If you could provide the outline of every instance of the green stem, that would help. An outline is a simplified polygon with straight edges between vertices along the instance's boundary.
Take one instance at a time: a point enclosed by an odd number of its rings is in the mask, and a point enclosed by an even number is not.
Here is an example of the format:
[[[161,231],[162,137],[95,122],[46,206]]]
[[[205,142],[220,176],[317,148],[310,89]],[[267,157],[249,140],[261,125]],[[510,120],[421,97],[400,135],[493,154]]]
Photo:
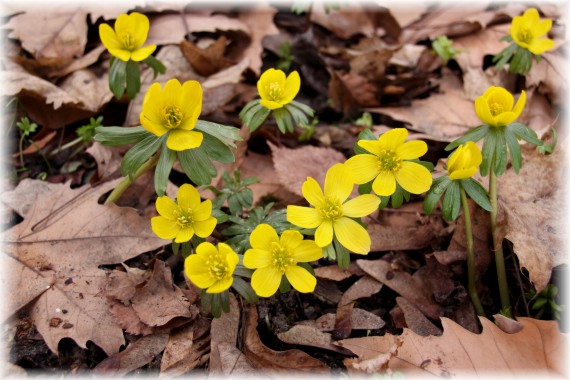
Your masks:
[[[473,244],[472,230],[470,212],[468,205],[466,194],[462,186],[460,189],[461,200],[463,208],[467,251],[468,286],[468,291],[474,306],[478,315],[484,316],[485,314],[478,295],[476,287],[476,272],[474,251]]]
[[[123,178],[123,179],[115,189],[111,193],[106,200],[104,204],[116,203],[116,202],[128,187],[138,178],[147,171],[154,167],[157,164],[160,154],[156,154],[148,160],[138,169],[134,175],[132,181],[128,176]]]
[[[22,167],[24,167],[23,150],[23,142],[25,135],[22,135],[20,139],[19,145],[19,149],[20,161]]]
[[[79,137],[61,146],[60,148],[56,149],[50,153],[50,155],[54,155],[75,145],[81,142],[82,141],[81,137]]]
[[[491,229],[494,247],[498,283],[503,313],[508,317],[512,317],[508,286],[506,275],[505,265],[502,245],[502,241],[498,238],[497,231],[497,215],[498,211],[497,192],[497,179],[494,170],[494,158],[490,166],[489,182],[489,195],[491,204],[493,209],[491,212]]]

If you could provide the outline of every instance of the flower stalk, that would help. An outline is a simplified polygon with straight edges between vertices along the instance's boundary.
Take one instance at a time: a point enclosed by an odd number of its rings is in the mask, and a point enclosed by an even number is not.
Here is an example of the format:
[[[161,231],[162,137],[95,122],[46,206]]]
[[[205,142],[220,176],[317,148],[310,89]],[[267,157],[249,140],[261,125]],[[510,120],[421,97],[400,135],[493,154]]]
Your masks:
[[[132,183],[143,174],[149,170],[156,166],[160,155],[156,154],[148,160],[135,172],[134,176],[130,180],[129,176],[124,177],[117,187],[113,190],[104,203],[105,204],[116,203],[121,196]]]

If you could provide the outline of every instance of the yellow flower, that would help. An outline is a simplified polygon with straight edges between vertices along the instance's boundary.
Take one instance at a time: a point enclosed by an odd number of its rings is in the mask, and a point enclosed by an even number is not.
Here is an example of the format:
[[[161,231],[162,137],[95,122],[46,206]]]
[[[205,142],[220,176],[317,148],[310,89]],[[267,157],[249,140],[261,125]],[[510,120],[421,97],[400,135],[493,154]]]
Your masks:
[[[163,239],[175,239],[176,244],[190,241],[194,234],[200,237],[205,238],[211,235],[217,223],[217,219],[211,216],[212,208],[211,200],[206,200],[202,202],[199,194],[196,188],[188,184],[184,184],[179,188],[177,196],[177,204],[167,196],[158,197],[156,201],[156,208],[160,216],[151,218],[152,230],[159,237]]]
[[[351,218],[363,217],[372,213],[378,208],[380,199],[372,194],[362,195],[347,201],[353,189],[354,185],[352,176],[345,164],[335,164],[327,171],[324,184],[324,194],[316,180],[309,176],[303,184],[302,191],[305,198],[314,207],[306,207],[290,205],[287,208],[287,220],[293,224],[305,228],[316,228],[315,235],[315,242],[320,247],[327,247],[333,240],[333,232],[340,244],[356,254],[368,254],[371,243],[370,237],[364,227]]]
[[[195,253],[187,257],[184,264],[186,276],[198,287],[202,289],[207,289],[206,293],[220,293],[228,289],[233,284],[233,273],[239,260],[238,255],[226,244],[222,243],[218,243],[218,249],[212,244],[208,242],[203,242],[197,248]]]
[[[251,269],[255,269],[251,279],[251,285],[258,296],[269,297],[275,293],[280,285],[283,274],[293,287],[300,292],[305,293],[314,291],[316,284],[316,278],[304,268],[296,264],[300,262],[309,262],[317,260],[323,257],[322,249],[312,240],[303,240],[303,236],[300,232],[293,230],[287,230],[282,233],[280,239],[275,230],[269,224],[259,224],[250,235],[250,241],[252,248],[246,251],[243,260],[244,266]]]
[[[148,90],[143,101],[142,110],[139,121],[146,130],[158,136],[169,133],[166,143],[171,150],[180,151],[199,147],[203,139],[203,134],[193,130],[201,112],[202,102],[202,89],[199,83],[193,80],[187,81],[182,85],[175,79],[170,79],[162,89],[160,83],[154,83]]]
[[[475,102],[475,107],[476,113],[480,120],[489,125],[495,127],[500,127],[514,122],[520,115],[525,105],[526,99],[526,92],[523,90],[515,106],[514,103],[514,96],[502,87],[491,86],[486,90],[484,94],[478,97]]]
[[[482,161],[482,155],[477,145],[473,141],[468,141],[467,143],[458,147],[451,155],[448,160],[447,168],[450,180],[458,180],[470,178],[476,173]]]
[[[286,77],[283,71],[271,68],[264,72],[257,83],[257,88],[261,98],[260,103],[268,109],[273,110],[280,108],[292,101],[300,90],[300,78],[298,72],[294,71]]]
[[[381,135],[377,141],[371,140],[359,140],[357,144],[372,154],[358,154],[348,159],[345,163],[350,170],[357,184],[364,184],[374,179],[372,186],[373,191],[379,196],[391,196],[396,190],[396,182],[409,193],[418,194],[428,191],[432,183],[432,177],[428,169],[418,163],[407,161],[418,158],[427,152],[427,143],[417,140],[405,142],[408,132],[406,128],[395,128]]]
[[[144,15],[138,12],[134,12],[129,15],[125,14],[119,15],[115,23],[115,31],[107,24],[100,24],[99,31],[100,38],[103,44],[112,55],[124,61],[142,61],[149,57],[156,49],[156,45],[142,46],[145,42],[147,38],[149,30],[149,19]]]
[[[554,40],[544,37],[552,27],[552,20],[546,19],[541,21],[538,12],[535,8],[527,9],[522,16],[514,16],[510,29],[510,33],[513,39],[519,46],[528,50],[535,55],[539,55],[554,47]]]

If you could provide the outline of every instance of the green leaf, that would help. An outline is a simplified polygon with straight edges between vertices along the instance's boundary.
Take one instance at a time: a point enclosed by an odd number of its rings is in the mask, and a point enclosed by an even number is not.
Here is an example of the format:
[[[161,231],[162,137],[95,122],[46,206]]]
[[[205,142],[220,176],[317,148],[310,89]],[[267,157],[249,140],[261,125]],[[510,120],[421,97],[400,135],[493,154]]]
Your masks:
[[[111,65],[109,71],[109,87],[112,92],[117,99],[121,99],[125,91],[126,80],[127,76],[127,62],[126,62],[116,58],[112,60]]]
[[[295,124],[300,125],[305,125],[309,124],[309,121],[307,115],[301,110],[295,107],[290,104],[288,104],[284,106],[284,107],[294,120]]]
[[[242,207],[236,194],[233,194],[229,196],[227,200],[229,209],[230,209],[231,214],[236,215],[238,215],[242,213]]]
[[[310,117],[314,116],[314,110],[308,106],[304,104],[294,100],[287,105],[290,105],[299,109]]]
[[[335,248],[338,266],[343,269],[347,269],[349,267],[350,263],[350,252],[337,240],[336,235],[333,239],[333,243]]]
[[[327,246],[323,248],[323,257],[326,258],[333,260],[337,259],[336,258],[336,254],[334,246],[334,244],[332,243]]]
[[[359,194],[369,194],[372,192],[372,188],[373,180],[372,180],[367,183],[363,184],[361,184],[358,186],[358,190]]]
[[[273,112],[274,118],[281,133],[285,134],[286,133],[288,128],[285,121],[285,117],[289,114],[282,108],[278,108],[280,109],[273,110]]]
[[[280,293],[286,293],[290,291],[291,291],[292,287],[286,276],[282,276],[279,288]]]
[[[496,139],[494,159],[494,170],[495,174],[499,176],[506,170],[507,162],[507,149],[504,130],[497,129],[496,135]]]
[[[403,189],[402,187],[397,184],[395,192],[391,195],[391,204],[393,208],[400,208],[404,201],[404,194],[408,192]]]
[[[272,111],[262,106],[261,107],[261,108],[254,113],[251,117],[249,122],[245,123],[250,130],[252,132],[256,130],[258,128],[263,124],[270,113]]]
[[[234,275],[233,278],[232,288],[238,292],[248,303],[253,303],[258,301],[258,297],[252,288],[251,285],[240,277]]]
[[[521,149],[518,141],[516,137],[512,131],[508,127],[505,131],[504,135],[510,154],[511,161],[514,171],[518,174],[522,165],[522,158]]]
[[[141,85],[140,74],[140,67],[139,63],[131,60],[127,61],[126,84],[126,89],[127,95],[129,99],[133,99],[140,90]]]
[[[465,191],[474,202],[487,211],[492,212],[493,208],[489,200],[488,192],[485,189],[479,182],[472,178],[461,180],[461,185]]]
[[[495,151],[496,137],[494,133],[489,133],[485,139],[483,143],[482,150],[482,162],[480,166],[480,172],[482,176],[487,176],[491,167],[491,162],[492,164]]]
[[[148,66],[152,68],[154,76],[153,75],[153,80],[157,78],[156,77],[160,72],[160,74],[164,74],[166,72],[166,68],[162,62],[156,58],[151,55],[141,62],[145,63]]]
[[[445,220],[449,221],[453,221],[458,217],[461,206],[460,187],[459,183],[455,181],[451,181],[451,183],[447,187],[443,201],[442,208],[443,215]]]
[[[250,113],[254,106],[255,107],[260,105],[260,100],[258,99],[254,100],[253,100],[246,104],[242,109],[239,114],[239,116],[243,123],[246,124],[245,119],[246,115]]]
[[[427,215],[431,214],[435,206],[451,182],[448,176],[443,176],[437,178],[433,180],[432,185],[428,191],[422,205],[424,211]]]
[[[225,145],[236,148],[236,146],[234,142],[243,140],[239,133],[239,129],[234,127],[219,124],[202,120],[198,120],[195,126],[195,130],[203,132],[212,136],[224,143]]]
[[[147,131],[141,126],[135,127],[95,127],[95,133],[94,140],[99,142],[104,145],[109,146],[120,146],[130,144],[135,144],[151,136],[156,136]]]
[[[203,136],[203,140],[201,146],[200,146],[212,160],[215,160],[226,164],[233,163],[235,159],[234,155],[230,148],[221,141],[211,135],[204,133]]]
[[[369,128],[367,128],[360,132],[358,136],[358,140],[368,140],[375,141],[379,139],[377,138]],[[358,145],[358,141],[354,144],[354,148],[355,154],[369,154],[371,153]]]
[[[176,158],[176,152],[168,148],[165,143],[163,143],[161,152],[155,170],[154,182],[155,186],[155,190],[158,196],[164,196],[168,182],[169,175],[173,166],[174,162]]]
[[[537,146],[542,145],[543,142],[538,137],[535,131],[523,124],[517,122],[513,122],[506,127],[507,129],[512,130],[517,138],[524,140],[532,144]]]
[[[132,179],[137,170],[155,153],[166,138],[166,134],[160,137],[150,134],[148,136],[133,146],[125,155],[121,164],[121,171],[123,176],[128,177]]]
[[[461,137],[455,140],[449,144],[445,147],[445,151],[449,151],[454,149],[459,146],[469,141],[477,142],[483,138],[489,133],[490,129],[489,125],[484,124],[470,130]]]
[[[218,173],[212,164],[205,151],[200,147],[191,149],[176,152],[181,166],[187,176],[197,185],[206,185],[210,183],[212,178]]]

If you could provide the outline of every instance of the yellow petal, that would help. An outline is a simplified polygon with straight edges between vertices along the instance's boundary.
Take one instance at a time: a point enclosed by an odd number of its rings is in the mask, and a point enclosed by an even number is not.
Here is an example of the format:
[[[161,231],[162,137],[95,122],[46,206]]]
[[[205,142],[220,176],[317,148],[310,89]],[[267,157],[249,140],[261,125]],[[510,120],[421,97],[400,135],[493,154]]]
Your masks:
[[[131,31],[134,40],[133,45],[138,48],[143,45],[147,38],[150,26],[148,17],[146,15],[136,12],[134,12],[129,15],[129,19]]]
[[[378,140],[359,140],[357,144],[362,148],[374,155],[379,157],[382,153],[382,148]]]
[[[359,254],[366,254],[370,251],[371,241],[369,234],[360,224],[350,218],[342,217],[333,224],[335,235],[341,245],[342,245],[350,251]]]
[[[551,49],[555,46],[555,44],[553,40],[548,38],[537,38],[539,39],[534,39],[530,45],[528,46],[528,50],[532,52],[532,53],[536,55],[540,55],[547,51]]]
[[[161,216],[157,216],[152,218],[151,219],[151,227],[153,232],[160,238],[170,240],[176,237],[180,230],[180,228],[175,221],[170,220],[165,218]]]
[[[203,258],[195,254],[187,257],[184,264],[185,272],[186,276],[198,287],[202,289],[208,288],[214,284],[216,280],[210,275],[208,266]]]
[[[321,224],[322,220],[321,216],[315,208],[299,206],[289,205],[287,208],[287,221],[297,226],[304,228],[316,228]]]
[[[517,117],[517,115],[513,112],[503,112],[495,117],[495,126],[502,126],[507,125],[515,121]]]
[[[257,295],[261,297],[269,297],[273,295],[277,290],[281,282],[282,275],[280,271],[276,268],[271,266],[260,268],[255,270],[252,276],[251,281],[251,285]]]
[[[192,226],[186,225],[185,227],[181,228],[176,237],[174,241],[177,243],[182,243],[190,241],[194,235],[194,229]]]
[[[417,159],[427,153],[428,148],[426,142],[418,140],[414,140],[405,143],[396,148],[396,156],[403,160]]]
[[[456,170],[449,174],[449,178],[452,180],[457,180],[469,178],[473,176],[477,171],[478,167],[473,166],[464,169]]]
[[[118,36],[125,34],[129,33],[129,34],[133,32],[133,24],[131,18],[128,14],[120,14],[117,18],[114,25],[114,28]]]
[[[324,196],[320,186],[316,180],[311,177],[307,177],[307,180],[303,183],[302,188],[302,193],[306,200],[312,205],[316,207],[320,205],[324,200]]]
[[[218,249],[220,253],[224,256],[227,261],[228,269],[228,276],[233,273],[239,261],[239,258],[236,252],[228,245],[224,243],[218,243]]]
[[[131,56],[131,52],[127,50],[121,49],[108,49],[110,54],[125,62],[129,61]]]
[[[192,207],[192,216],[194,221],[202,221],[207,219],[211,216],[212,210],[212,203],[209,199],[202,202],[197,205],[194,205],[194,207]]]
[[[202,242],[196,249],[196,254],[203,258],[206,261],[209,257],[214,256],[218,254],[218,250],[216,248],[212,243],[208,242]]]
[[[156,208],[159,214],[163,217],[169,220],[175,221],[178,218],[175,214],[178,209],[178,205],[171,199],[167,196],[162,196],[157,198],[156,203]]]
[[[195,221],[193,224],[193,228],[196,235],[202,238],[205,238],[211,235],[217,224],[217,219],[214,217],[210,217],[205,220],[201,221]]]
[[[396,181],[393,173],[389,171],[381,171],[373,182],[372,187],[373,191],[378,195],[383,196],[388,196],[393,194],[396,190]]]
[[[502,106],[503,112],[508,112],[512,111],[514,103],[514,98],[512,94],[504,88],[500,87],[495,87],[495,90],[488,95],[487,100],[488,104],[491,105],[495,103]]]
[[[395,152],[398,147],[403,144],[406,139],[408,135],[408,130],[405,128],[395,128],[386,132],[380,136],[379,140],[380,148],[385,149]]]
[[[332,243],[333,237],[333,226],[331,220],[323,220],[319,227],[315,230],[315,243],[320,247],[325,247]]]
[[[363,217],[372,213],[378,209],[380,202],[380,200],[378,196],[371,194],[364,194],[366,195],[361,195],[344,203],[342,206],[343,215],[350,217]]]
[[[265,99],[261,99],[260,102],[263,106],[270,110],[273,110],[278,109],[283,107],[283,104],[273,101]]]
[[[303,241],[303,236],[299,231],[293,230],[286,230],[281,234],[280,243],[281,247],[286,248],[293,250]]]
[[[479,97],[475,101],[475,110],[477,115],[482,122],[492,126],[496,123],[491,113],[487,100],[484,95]]]
[[[378,158],[376,155],[368,154],[358,154],[346,160],[345,164],[351,174],[353,179],[356,184],[363,184],[368,182],[375,178],[380,172]]]
[[[182,100],[182,86],[177,79],[169,79],[166,83],[162,91],[160,96],[161,104],[161,108],[172,107],[170,106],[178,107],[183,109]]]
[[[540,17],[539,14],[538,10],[535,8],[529,8],[525,12],[524,11],[523,18],[525,22],[532,25],[538,23]]]
[[[167,138],[167,147],[175,151],[181,151],[189,149],[197,148],[202,144],[203,138],[203,133],[195,131],[190,131],[177,128],[178,129],[171,130]]]
[[[262,250],[271,251],[271,243],[279,243],[279,238],[274,228],[268,224],[259,224],[252,232],[250,236],[250,243],[253,248]]]
[[[115,32],[108,24],[100,24],[99,29],[99,34],[101,41],[107,50],[114,49],[122,49],[122,43],[119,41]]]
[[[233,278],[234,277],[230,276],[217,281],[211,286],[206,290],[206,293],[212,294],[221,293],[229,289],[233,282]]]
[[[537,24],[533,30],[535,39],[536,38],[541,37],[547,34],[549,32],[552,27],[552,20],[548,19],[544,19]]]
[[[327,197],[334,197],[343,202],[350,196],[354,186],[354,182],[351,174],[344,164],[336,164],[329,168],[325,176],[324,191],[324,195]]]
[[[399,171],[395,173],[396,180],[401,187],[412,194],[420,194],[428,191],[432,183],[432,176],[428,169],[419,164],[411,162],[403,162]]]
[[[255,269],[265,267],[272,265],[273,257],[271,252],[263,249],[259,249],[251,248],[246,251],[244,255],[243,262],[244,266],[251,269]]]
[[[203,95],[203,91],[200,83],[194,80],[190,80],[185,82],[182,87],[182,111],[184,115],[184,119],[179,127],[180,129],[191,130],[194,128],[202,109]]]
[[[482,154],[479,148],[474,142],[470,141],[466,143],[466,148],[470,151],[471,161],[471,165],[474,166],[479,167],[482,162]]]
[[[301,82],[300,77],[297,71],[292,71],[287,77],[285,83],[285,87],[283,97],[280,104],[287,104],[291,102],[295,97],[299,91]]]
[[[305,269],[301,267],[295,265],[293,266],[289,266],[285,273],[287,279],[290,283],[293,288],[302,293],[306,293],[313,292],[316,286],[316,278]]]
[[[197,189],[193,186],[189,184],[183,184],[179,189],[177,195],[177,202],[180,207],[184,210],[192,209],[193,210],[199,207],[201,202],[200,194]]]
[[[169,131],[164,125],[164,119],[162,114],[161,101],[161,94],[162,92],[160,83],[155,82],[148,89],[143,100],[142,110],[140,116],[140,122],[146,130],[158,136],[161,136]]]
[[[293,252],[293,258],[298,262],[310,262],[318,260],[323,257],[322,248],[317,245],[314,241],[310,240],[303,240],[295,249]]]
[[[518,100],[513,110],[513,112],[515,115],[515,119],[519,117],[522,112],[526,102],[526,92],[523,90],[520,95]]]
[[[150,56],[156,49],[157,45],[150,45],[142,47],[141,47],[131,53],[131,59],[136,62],[139,62],[144,60]]]

